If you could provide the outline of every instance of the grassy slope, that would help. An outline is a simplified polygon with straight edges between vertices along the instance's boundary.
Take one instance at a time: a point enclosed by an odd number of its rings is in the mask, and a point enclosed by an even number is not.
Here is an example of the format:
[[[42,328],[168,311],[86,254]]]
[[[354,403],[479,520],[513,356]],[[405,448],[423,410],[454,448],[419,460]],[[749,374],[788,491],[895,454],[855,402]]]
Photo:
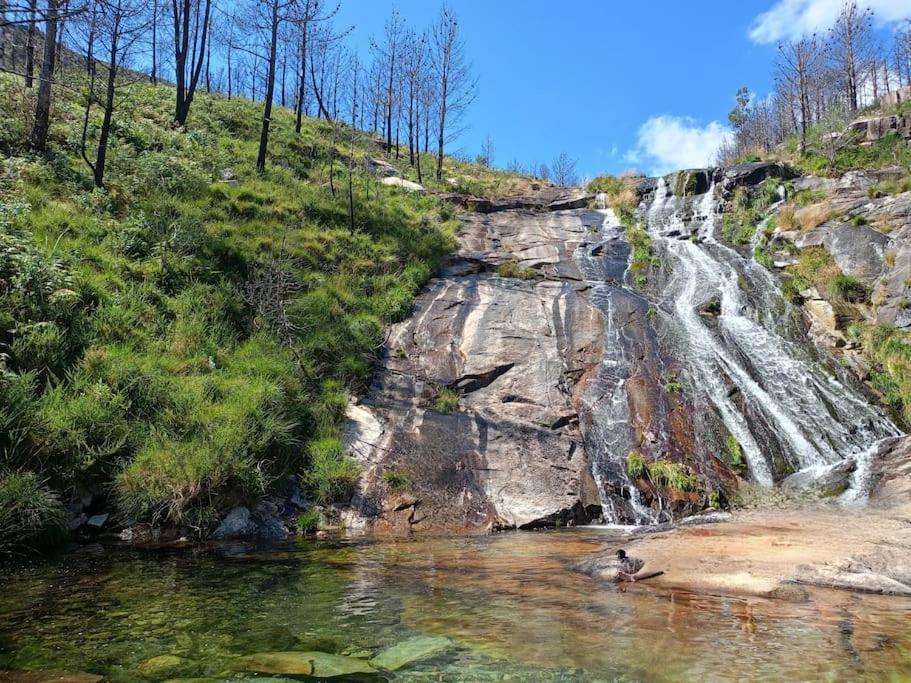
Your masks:
[[[127,517],[208,526],[223,507],[262,495],[286,473],[300,473],[318,499],[344,496],[358,471],[343,455],[339,436],[347,395],[365,388],[387,324],[408,315],[413,297],[451,248],[456,224],[452,209],[433,198],[387,188],[359,169],[355,175],[357,229],[350,233],[344,191],[334,197],[327,187],[332,127],[307,119],[301,137],[294,136],[292,113],[279,109],[274,116],[270,166],[262,178],[253,173],[261,104],[198,95],[186,132],[171,128],[172,89],[135,85],[117,111],[106,191],[95,190],[76,149],[81,111],[70,90],[61,93],[54,112],[52,151],[46,160],[22,152],[31,102],[19,85],[9,79],[0,81],[0,146],[6,155],[0,176],[0,437],[0,473],[19,472],[18,490],[30,490],[30,473],[64,496],[84,489],[109,492]],[[293,283],[281,312],[256,310],[241,295],[265,265],[285,272]],[[511,184],[507,175],[451,162],[446,171],[487,189]],[[337,145],[341,155],[377,154],[364,137]],[[218,179],[223,168],[233,169],[240,184],[234,188]],[[337,188],[344,188],[343,165],[335,163]]]

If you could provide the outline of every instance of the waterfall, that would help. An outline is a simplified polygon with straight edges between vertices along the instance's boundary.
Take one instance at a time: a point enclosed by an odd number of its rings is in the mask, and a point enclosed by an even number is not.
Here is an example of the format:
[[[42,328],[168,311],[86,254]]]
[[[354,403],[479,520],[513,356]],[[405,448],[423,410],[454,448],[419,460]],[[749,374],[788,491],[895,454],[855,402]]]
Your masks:
[[[775,278],[749,254],[744,255],[716,239],[716,219],[720,209],[714,185],[697,197],[674,197],[665,178],[659,178],[650,204],[639,212],[664,270],[649,290],[648,303],[661,313],[653,323],[662,354],[674,359],[682,369],[679,379],[692,410],[697,451],[718,454],[728,434],[738,441],[751,480],[767,487],[791,471],[829,464],[851,456],[863,462],[873,443],[900,431],[832,368],[831,361],[807,339],[798,310],[783,299]],[[605,315],[605,349],[601,372],[589,399],[590,423],[585,443],[593,454],[593,465],[601,490],[613,490],[604,504],[608,520],[657,521],[655,512],[645,507],[625,471],[625,460],[633,445],[626,383],[630,362],[621,329],[634,301],[644,301],[645,294],[627,286],[605,283],[591,250],[579,249],[576,260],[592,288],[591,301]],[[599,237],[604,245],[618,239],[619,222],[608,208]],[[616,492],[625,500],[617,511]]]

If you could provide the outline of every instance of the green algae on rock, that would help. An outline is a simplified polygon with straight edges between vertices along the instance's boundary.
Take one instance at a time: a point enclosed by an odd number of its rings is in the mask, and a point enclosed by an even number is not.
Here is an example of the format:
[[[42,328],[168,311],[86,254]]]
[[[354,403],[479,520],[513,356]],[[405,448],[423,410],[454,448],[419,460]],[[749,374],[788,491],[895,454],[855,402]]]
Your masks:
[[[369,662],[374,666],[391,671],[395,671],[406,666],[411,663],[432,657],[452,647],[452,641],[446,637],[436,636],[417,636],[401,642],[381,652]]]
[[[376,669],[363,660],[315,651],[298,652],[296,651],[259,653],[243,657],[238,664],[243,670],[267,673],[314,676],[323,678],[362,673],[376,673]]]

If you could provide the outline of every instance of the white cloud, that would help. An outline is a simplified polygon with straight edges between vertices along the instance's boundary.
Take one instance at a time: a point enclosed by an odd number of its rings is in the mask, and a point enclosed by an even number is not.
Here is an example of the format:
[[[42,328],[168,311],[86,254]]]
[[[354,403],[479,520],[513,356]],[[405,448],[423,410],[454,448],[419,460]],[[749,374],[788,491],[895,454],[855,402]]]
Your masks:
[[[692,118],[663,115],[649,118],[638,130],[636,146],[625,153],[624,158],[628,163],[645,166],[647,171],[654,175],[662,175],[679,169],[705,167],[713,162],[716,153],[721,144],[732,136],[729,128],[717,121],[713,121],[702,127]]]
[[[756,43],[772,43],[784,40],[794,40],[814,32],[828,29],[834,22],[843,4],[843,0],[778,0],[772,8],[756,17],[749,31],[749,37]],[[874,17],[879,24],[887,24],[911,18],[911,2],[907,0],[858,0],[858,5],[871,8],[874,12]]]

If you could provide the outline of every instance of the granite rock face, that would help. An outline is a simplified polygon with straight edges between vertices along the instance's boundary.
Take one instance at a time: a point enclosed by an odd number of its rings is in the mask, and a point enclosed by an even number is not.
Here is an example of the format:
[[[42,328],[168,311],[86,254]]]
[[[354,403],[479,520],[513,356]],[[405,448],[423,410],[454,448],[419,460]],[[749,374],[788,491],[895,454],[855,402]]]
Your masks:
[[[599,217],[583,212],[547,212],[514,209],[490,214],[466,215],[457,260],[417,300],[411,317],[391,330],[382,362],[368,397],[350,409],[346,438],[350,451],[366,466],[361,489],[352,506],[377,529],[488,529],[584,523],[600,515],[600,501],[582,443],[578,420],[581,385],[600,357],[602,320],[586,297],[581,275],[572,264],[572,253]],[[539,276],[531,280],[501,277],[490,271],[510,260]],[[386,483],[389,471],[408,472],[408,491],[396,491]],[[459,397],[454,410],[437,400],[444,394]]]

